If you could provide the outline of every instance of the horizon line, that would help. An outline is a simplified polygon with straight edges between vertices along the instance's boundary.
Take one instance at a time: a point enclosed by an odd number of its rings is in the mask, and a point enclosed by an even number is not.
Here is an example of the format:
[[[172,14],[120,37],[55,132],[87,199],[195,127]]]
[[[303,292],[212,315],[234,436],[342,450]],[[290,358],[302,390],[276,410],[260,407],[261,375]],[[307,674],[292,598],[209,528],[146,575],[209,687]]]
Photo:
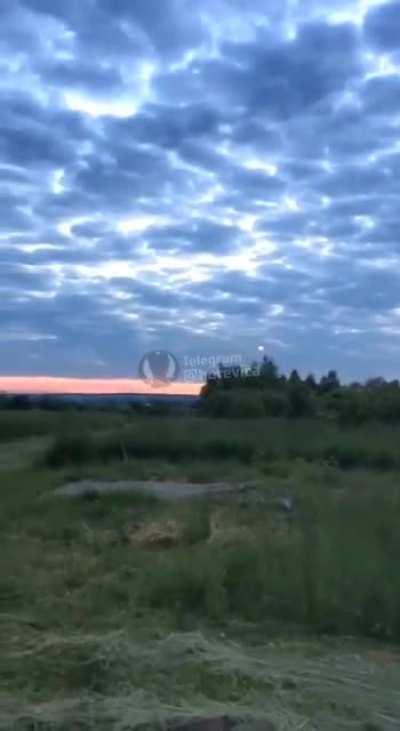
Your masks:
[[[199,382],[172,382],[168,384],[163,384],[159,387],[150,384],[140,379],[79,377],[78,378],[49,376],[0,376],[0,392],[15,394],[44,394],[97,395],[137,394],[150,395],[198,395],[203,384]]]

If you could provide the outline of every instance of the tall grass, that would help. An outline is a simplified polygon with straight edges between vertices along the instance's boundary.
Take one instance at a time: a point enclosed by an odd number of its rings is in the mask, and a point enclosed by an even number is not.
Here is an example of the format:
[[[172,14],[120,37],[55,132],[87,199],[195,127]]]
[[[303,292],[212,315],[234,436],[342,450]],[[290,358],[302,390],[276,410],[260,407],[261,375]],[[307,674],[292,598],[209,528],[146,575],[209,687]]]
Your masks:
[[[101,422],[97,421],[97,429],[77,421],[71,422],[75,428],[65,429],[56,436],[46,455],[46,463],[52,467],[96,461],[124,460],[129,457],[140,459],[163,459],[173,462],[207,459],[231,460],[236,459],[245,464],[255,462],[267,465],[274,462],[301,458],[309,462],[322,461],[334,464],[343,469],[363,466],[373,470],[391,470],[400,468],[400,429],[394,426],[366,425],[359,427],[340,428],[334,424],[313,419],[296,421],[276,419],[252,420],[237,422],[191,417],[177,420],[140,417],[127,417],[121,429],[105,419]]]
[[[259,621],[267,617],[307,625],[314,631],[326,633],[348,633],[381,638],[400,639],[400,579],[398,573],[398,563],[400,555],[400,497],[395,489],[382,494],[368,487],[363,495],[357,494],[342,499],[322,493],[320,487],[307,488],[299,498],[301,509],[294,521],[281,527],[281,535],[277,534],[267,514],[259,515],[248,536],[227,544],[206,544],[189,551],[180,551],[175,555],[163,555],[151,568],[146,580],[145,597],[151,606],[185,609],[216,620],[236,616],[246,620]]]
[[[299,458],[309,461],[323,460],[332,462],[345,469],[360,466],[376,470],[400,469],[400,427],[380,424],[367,424],[356,427],[341,427],[327,420],[307,419],[296,420],[276,419],[215,420],[210,418],[195,416],[178,419],[103,412],[43,412],[34,410],[21,412],[0,412],[0,442],[33,436],[51,435],[54,439],[45,459],[51,467],[77,463],[81,464],[95,460],[106,461],[131,457],[142,459],[159,458],[171,461],[203,459],[237,459],[247,464],[255,459],[266,464],[281,460]]]
[[[91,430],[101,430],[105,425],[109,428],[118,428],[122,426],[126,418],[123,414],[104,412],[76,411],[72,409],[60,412],[52,412],[35,409],[34,410],[12,411],[0,410],[0,442],[5,442],[17,439],[28,438],[34,436],[43,436],[75,431],[83,428]]]
[[[223,436],[214,439],[205,437],[197,440],[191,439],[183,434],[159,433],[148,430],[134,433],[123,432],[95,437],[88,432],[75,435],[65,434],[57,436],[45,455],[45,462],[50,467],[60,467],[72,464],[82,464],[93,461],[107,462],[113,460],[123,460],[128,458],[145,459],[163,459],[173,462],[205,458],[216,459],[235,459],[245,464],[249,464],[255,453],[255,445],[244,438],[235,440]]]

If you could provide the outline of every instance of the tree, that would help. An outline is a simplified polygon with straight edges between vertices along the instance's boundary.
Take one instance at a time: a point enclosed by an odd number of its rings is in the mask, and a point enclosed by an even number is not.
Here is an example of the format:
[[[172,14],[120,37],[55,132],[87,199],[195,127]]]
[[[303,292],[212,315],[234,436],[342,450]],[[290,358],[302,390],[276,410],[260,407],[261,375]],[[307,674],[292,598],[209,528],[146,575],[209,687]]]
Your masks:
[[[385,379],[381,377],[376,377],[368,379],[365,385],[367,389],[376,390],[385,387],[386,383]]]
[[[311,373],[306,377],[305,381],[305,385],[312,391],[315,392],[317,389],[317,383],[315,378],[313,374]]]
[[[272,383],[277,381],[279,375],[278,368],[273,359],[264,356],[263,360],[261,364],[259,374],[260,372],[260,378],[265,382]]]
[[[335,370],[330,370],[326,376],[322,376],[320,380],[319,387],[318,389],[320,393],[330,393],[340,388],[340,383],[339,379]]]
[[[288,381],[289,385],[296,385],[302,383],[300,376],[297,370],[293,369],[290,374],[289,377]]]

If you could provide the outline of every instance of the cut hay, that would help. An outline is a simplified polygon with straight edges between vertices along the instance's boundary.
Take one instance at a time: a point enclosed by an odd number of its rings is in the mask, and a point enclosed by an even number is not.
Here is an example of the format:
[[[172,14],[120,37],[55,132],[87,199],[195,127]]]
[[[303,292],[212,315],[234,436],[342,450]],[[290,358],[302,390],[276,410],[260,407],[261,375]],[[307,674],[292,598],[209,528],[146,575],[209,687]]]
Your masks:
[[[400,666],[394,661],[389,668],[372,660],[368,654],[341,653],[328,648],[317,657],[310,656],[310,648],[306,642],[288,643],[251,648],[221,639],[209,638],[200,633],[175,633],[161,640],[144,643],[133,642],[123,631],[107,635],[42,637],[36,634],[25,651],[18,653],[21,660],[34,655],[37,661],[53,667],[55,662],[62,666],[89,662],[102,673],[110,672],[108,686],[101,692],[80,692],[39,701],[7,695],[0,698],[0,730],[19,731],[26,728],[60,731],[69,728],[86,729],[126,731],[145,725],[160,727],[180,719],[225,715],[238,719],[271,720],[278,731],[364,729],[367,722],[382,730],[398,729],[400,714]],[[226,695],[222,697],[220,688],[226,686]]]

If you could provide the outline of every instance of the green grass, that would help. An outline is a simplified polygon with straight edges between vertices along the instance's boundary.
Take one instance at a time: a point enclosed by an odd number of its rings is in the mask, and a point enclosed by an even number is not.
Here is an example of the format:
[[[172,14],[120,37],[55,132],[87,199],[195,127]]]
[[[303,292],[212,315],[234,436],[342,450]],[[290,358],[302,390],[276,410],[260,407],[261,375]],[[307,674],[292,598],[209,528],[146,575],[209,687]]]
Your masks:
[[[274,720],[277,729],[394,729],[400,714],[398,644],[400,640],[400,580],[398,576],[400,503],[397,472],[384,464],[343,471],[337,460],[320,458],[329,442],[364,449],[367,454],[384,448],[394,455],[397,449],[397,430],[389,427],[343,433],[327,423],[320,432],[308,422],[269,422],[227,423],[196,419],[144,419],[128,415],[120,425],[106,419],[83,431],[94,444],[117,444],[122,434],[126,451],[133,434],[135,445],[154,445],[147,458],[136,453],[112,454],[103,464],[101,451],[90,460],[62,460],[58,469],[49,469],[42,458],[29,468],[16,466],[1,473],[0,504],[0,686],[0,729],[62,731],[69,729],[124,729],[202,713],[226,713]],[[298,500],[298,517],[291,523],[261,504],[166,504],[139,494],[103,497],[96,500],[61,500],[54,496],[55,487],[84,476],[168,479],[204,481],[257,479],[260,491],[292,492]],[[207,452],[206,444],[241,442],[255,444],[250,465],[228,451]],[[179,528],[169,548],[134,539],[173,523]],[[378,652],[395,659],[389,666],[377,664],[368,654]],[[180,458],[160,446],[165,432],[167,443],[180,446]],[[70,425],[55,442],[73,444]],[[38,455],[48,447],[39,440]],[[303,452],[314,448],[312,460]],[[265,457],[266,444],[274,456]]]
[[[245,465],[256,463],[268,467],[272,462],[299,459],[310,462],[323,461],[335,464],[342,469],[361,467],[379,471],[400,469],[399,427],[367,424],[359,427],[339,428],[336,424],[317,420],[287,420],[275,419],[230,421],[209,419],[202,417],[189,417],[180,419],[135,417],[126,417],[122,428],[116,429],[105,419],[102,423],[102,431],[90,429],[79,422],[79,428],[66,429],[57,436],[49,447],[45,456],[45,463],[51,468],[87,464],[97,461],[104,462],[132,459],[150,460],[161,459],[172,463],[211,460],[237,461]]]
[[[38,436],[54,436],[53,442],[47,450],[46,462],[49,467],[84,464],[100,460],[104,463],[111,461],[128,459],[180,461],[227,460],[235,459],[243,464],[258,462],[268,465],[272,462],[300,458],[311,462],[322,460],[337,464],[342,469],[364,466],[372,470],[391,470],[400,468],[399,427],[380,424],[368,424],[357,427],[339,427],[336,423],[325,420],[309,419],[290,420],[270,419],[217,420],[198,416],[180,418],[166,417],[148,417],[126,413],[90,412],[43,412],[34,410],[23,412],[0,412],[0,442]]]
[[[120,428],[130,416],[120,413],[93,411],[77,411],[72,409],[60,412],[42,411],[34,408],[33,410],[15,411],[0,410],[0,442],[9,442],[13,440],[37,436],[43,436],[63,433],[74,432],[79,424],[79,429],[101,430],[105,422],[110,429]]]
[[[4,475],[0,524],[2,543],[0,602],[8,608],[19,598],[30,607],[36,621],[42,613],[43,590],[46,585],[60,615],[60,600],[64,616],[70,599],[84,599],[87,606],[92,596],[97,605],[89,610],[107,617],[107,602],[103,613],[97,602],[102,587],[90,585],[93,579],[110,576],[111,584],[128,604],[137,602],[143,607],[155,607],[178,614],[195,612],[199,618],[222,620],[226,615],[256,622],[266,615],[302,624],[320,632],[352,633],[367,636],[400,639],[400,583],[398,576],[400,501],[396,476],[380,477],[379,490],[367,473],[361,473],[344,496],[338,496],[337,487],[347,487],[341,476],[335,475],[331,487],[321,485],[320,476],[326,468],[316,468],[313,476],[309,466],[297,463],[294,474],[300,517],[289,525],[267,509],[231,506],[223,517],[223,529],[233,532],[234,540],[219,544],[206,540],[210,535],[210,508],[195,505],[180,507],[164,505],[139,495],[106,497],[90,502],[82,500],[61,501],[51,496],[53,488],[64,481],[63,473],[30,472]],[[132,525],[134,530],[147,521],[165,521],[176,519],[182,526],[183,541],[170,551],[153,554],[126,545],[126,530]],[[135,581],[124,582],[123,577],[134,569]]]

